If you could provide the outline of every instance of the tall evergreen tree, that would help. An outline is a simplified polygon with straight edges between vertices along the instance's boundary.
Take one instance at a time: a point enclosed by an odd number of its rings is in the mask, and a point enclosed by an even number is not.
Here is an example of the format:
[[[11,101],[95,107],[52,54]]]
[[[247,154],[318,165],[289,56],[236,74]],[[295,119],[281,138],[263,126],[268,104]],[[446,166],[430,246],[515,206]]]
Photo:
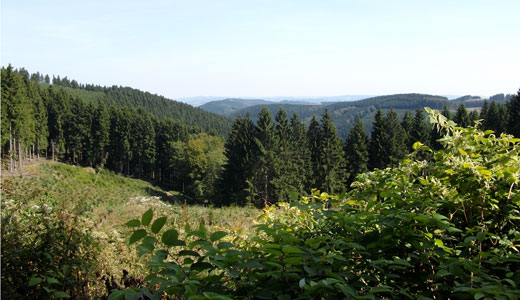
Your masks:
[[[405,143],[405,133],[399,121],[396,113],[391,109],[385,117],[385,121],[386,139],[384,144],[386,148],[386,153],[387,165],[396,166],[400,161],[408,152]]]
[[[469,117],[471,126],[474,126],[476,121],[479,120],[479,114],[476,110],[472,110],[469,114]]]
[[[256,129],[255,140],[258,150],[253,168],[254,168],[254,174],[251,182],[254,189],[254,201],[255,205],[260,206],[264,204],[273,204],[277,202],[277,195],[275,186],[273,181],[278,178],[278,140],[275,133],[275,129],[270,111],[264,106],[258,117]]]
[[[516,95],[515,95],[508,101],[507,105],[508,115],[507,132],[510,134],[514,135],[516,137],[520,138],[520,90],[519,90]]]
[[[404,131],[404,138],[405,144],[407,148],[412,149],[412,146],[415,141],[412,133],[414,129],[413,127],[414,125],[414,118],[413,118],[411,113],[407,111],[406,111],[404,115],[402,120],[401,125]]]
[[[369,141],[359,116],[357,116],[354,126],[350,130],[346,140],[345,147],[345,157],[347,169],[348,176],[347,181],[347,188],[353,182],[358,174],[366,172],[368,169],[368,162],[369,158],[368,145]]]
[[[1,89],[2,91],[2,117],[7,119],[2,121],[2,126],[7,126],[4,130],[8,129],[9,143],[10,170],[14,170],[14,159],[18,159],[18,168],[21,172],[23,157],[23,149],[34,142],[35,136],[35,122],[32,102],[29,98],[23,76],[16,72],[10,64],[6,69],[2,71]]]
[[[110,116],[107,108],[104,103],[99,103],[95,109],[93,117],[91,130],[92,142],[92,146],[90,150],[92,159],[90,163],[92,167],[97,167],[104,164],[106,158],[107,148],[109,144],[110,132]]]
[[[455,124],[456,122],[458,126],[463,127],[467,127],[471,125],[469,116],[466,108],[464,104],[462,103],[461,103],[458,108],[456,114],[454,118]]]
[[[446,104],[443,108],[442,115],[446,117],[449,120],[453,119],[452,118],[451,112],[450,111],[447,105]]]
[[[370,139],[369,148],[370,159],[369,162],[369,168],[372,169],[378,168],[379,169],[385,168],[388,162],[387,153],[386,149],[387,145],[385,144],[387,140],[386,123],[381,110],[378,110],[375,115]]]
[[[320,157],[320,166],[318,176],[321,183],[319,189],[328,193],[335,193],[343,189],[346,180],[344,154],[343,150],[342,143],[337,134],[336,128],[329,113],[326,109],[321,118],[320,143],[319,151]]]
[[[412,144],[418,141],[428,146],[430,143],[431,126],[425,122],[425,117],[423,108],[418,108],[415,113],[415,116],[413,120],[413,128],[411,134],[412,140],[413,140]]]
[[[308,178],[307,187],[310,188],[319,188],[323,182],[320,181],[318,176],[320,167],[320,147],[321,133],[320,126],[314,114],[311,119],[307,133],[307,144],[309,148],[310,169],[310,173]]]
[[[275,151],[275,155],[277,160],[276,165],[277,175],[272,182],[275,188],[276,198],[279,201],[288,201],[291,193],[296,191],[295,183],[293,179],[294,166],[296,157],[293,154],[291,147],[291,143],[290,139],[291,135],[291,129],[287,114],[281,106],[276,115],[275,119],[277,123],[275,126],[275,131],[277,143]]]
[[[487,100],[484,100],[483,104],[480,111],[479,118],[485,120],[487,117],[487,115],[489,104]],[[484,126],[483,122],[482,125],[483,126]]]
[[[253,171],[253,159],[257,153],[255,139],[255,126],[247,113],[245,119],[239,116],[233,124],[231,133],[228,137],[225,144],[225,154],[227,161],[224,165],[222,175],[220,181],[220,197],[217,204],[222,205],[229,205],[233,203],[244,206],[247,202],[252,203],[252,199],[250,194],[248,181],[250,182]]]
[[[311,187],[306,185],[310,176],[310,154],[307,142],[305,125],[300,121],[298,115],[294,113],[290,122],[290,129],[289,141],[290,151],[292,158],[291,171],[289,175],[291,177],[291,181],[298,194],[302,194],[304,192],[308,192]]]

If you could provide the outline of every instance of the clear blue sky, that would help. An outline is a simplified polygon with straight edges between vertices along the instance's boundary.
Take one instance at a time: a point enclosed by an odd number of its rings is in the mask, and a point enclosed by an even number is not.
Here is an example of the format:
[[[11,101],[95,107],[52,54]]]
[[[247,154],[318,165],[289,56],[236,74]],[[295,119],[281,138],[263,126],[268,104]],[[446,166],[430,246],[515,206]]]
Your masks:
[[[478,1],[367,1],[242,0],[128,1],[41,1],[1,0],[1,64],[24,67],[30,71],[66,76],[84,83],[130,86],[172,98],[203,95],[208,96],[325,96],[355,94],[388,94],[414,92],[451,95],[469,94],[486,96],[501,92],[514,94],[520,87],[520,1]]]

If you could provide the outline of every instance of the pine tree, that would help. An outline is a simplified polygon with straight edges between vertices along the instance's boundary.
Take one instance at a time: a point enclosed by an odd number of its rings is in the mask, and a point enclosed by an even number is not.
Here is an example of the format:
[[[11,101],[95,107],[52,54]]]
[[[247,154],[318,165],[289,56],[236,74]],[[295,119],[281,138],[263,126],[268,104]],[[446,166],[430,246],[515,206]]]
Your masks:
[[[418,141],[426,145],[430,145],[431,126],[428,125],[425,120],[424,110],[421,107],[416,110],[415,116],[413,120],[413,128],[411,132],[411,137],[413,141],[412,144]]]
[[[471,125],[468,113],[464,104],[462,104],[464,103],[460,104],[457,110],[456,114],[454,118],[455,124],[456,122],[458,126],[463,127],[467,127]]]
[[[404,138],[405,144],[409,150],[411,150],[413,144],[416,140],[415,141],[413,136],[414,126],[414,119],[409,111],[406,111],[404,115],[402,120],[401,125],[404,131]]]
[[[310,176],[310,157],[309,148],[307,142],[305,125],[300,121],[298,115],[294,113],[290,122],[290,130],[289,143],[292,160],[292,166],[290,174],[292,184],[296,190],[296,192],[300,195],[306,191],[308,192],[311,188],[307,186],[308,179]]]
[[[488,108],[489,104],[487,100],[484,100],[483,104],[480,111],[480,116],[479,114],[480,119],[481,119],[485,120],[487,117]],[[482,125],[483,127],[483,124]]]
[[[397,117],[397,114],[391,109],[389,113],[386,115],[385,122],[386,140],[384,144],[386,148],[387,165],[396,166],[400,161],[408,152],[405,143],[405,133]]]
[[[275,129],[270,111],[264,106],[258,117],[255,135],[255,141],[259,152],[255,158],[255,162],[253,166],[253,174],[252,183],[255,190],[255,198],[254,202],[256,206],[261,206],[265,204],[273,204],[277,202],[276,191],[273,181],[279,176],[278,171],[277,151],[278,149],[278,140],[275,133]]]
[[[453,119],[452,118],[451,112],[450,111],[447,105],[446,104],[443,108],[442,115],[446,117],[449,120]]]
[[[388,162],[387,153],[386,149],[387,145],[385,144],[388,139],[386,136],[387,135],[386,128],[385,120],[381,111],[382,110],[378,110],[375,115],[370,139],[369,148],[370,159],[369,162],[369,168],[372,169],[378,168],[379,169],[385,168]]]
[[[275,126],[275,131],[277,143],[275,152],[277,161],[276,165],[277,177],[273,179],[272,183],[274,184],[276,196],[276,200],[287,202],[291,193],[296,191],[293,175],[295,171],[294,166],[296,157],[293,154],[290,141],[291,131],[287,114],[281,106],[276,115],[275,119],[277,123]]]
[[[8,132],[9,150],[10,170],[14,170],[14,159],[18,160],[18,170],[22,171],[23,152],[22,149],[33,143],[35,139],[35,128],[34,109],[32,101],[28,98],[27,89],[23,76],[16,72],[10,64],[6,69],[2,71],[1,89],[2,93],[2,119],[3,135]],[[4,135],[3,145],[7,144]]]
[[[368,162],[369,158],[368,145],[369,141],[359,116],[357,116],[354,126],[350,130],[346,140],[345,147],[345,157],[347,169],[348,176],[347,183],[348,188],[355,179],[358,174],[366,172],[368,169]]]
[[[34,107],[35,121],[35,131],[36,135],[35,140],[35,154],[38,159],[43,152],[48,146],[48,139],[49,135],[48,122],[47,111],[44,100],[44,97],[42,97],[39,87],[37,83],[33,82],[32,84],[32,88],[34,92],[33,103]],[[45,90],[41,93],[46,93],[47,91]]]
[[[318,175],[320,172],[320,147],[321,133],[320,126],[314,114],[311,119],[307,133],[307,143],[309,151],[310,167],[310,173],[308,179],[307,186],[310,190],[310,188],[319,188],[322,184]]]
[[[239,116],[233,124],[231,133],[228,137],[225,144],[225,155],[228,161],[224,164],[222,174],[219,185],[220,195],[217,205],[228,205],[233,204],[244,205],[249,202],[252,203],[252,197],[249,184],[253,171],[253,159],[256,155],[257,151],[255,141],[255,126],[247,113],[245,119]]]
[[[507,132],[510,134],[514,135],[516,137],[520,138],[520,90],[519,90],[516,95],[515,95],[508,101],[507,105],[508,115]]]
[[[320,165],[318,176],[322,184],[319,187],[320,190],[328,193],[336,193],[343,189],[346,180],[344,155],[342,143],[337,134],[336,128],[329,113],[326,109],[321,119],[320,141],[319,145]]]
[[[479,120],[479,114],[476,110],[472,110],[469,114],[469,117],[471,126],[474,126],[476,121]]]
[[[106,154],[109,143],[110,133],[110,116],[107,108],[104,103],[99,103],[95,109],[93,117],[91,130],[92,142],[92,146],[90,150],[92,159],[90,163],[93,167],[103,166],[106,159]]]

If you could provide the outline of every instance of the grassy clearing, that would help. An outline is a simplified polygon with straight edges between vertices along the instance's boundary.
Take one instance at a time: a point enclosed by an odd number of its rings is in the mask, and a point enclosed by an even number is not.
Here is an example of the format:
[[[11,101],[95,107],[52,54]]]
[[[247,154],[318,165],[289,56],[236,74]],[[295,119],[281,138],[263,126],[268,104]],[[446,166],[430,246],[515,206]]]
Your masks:
[[[139,218],[147,209],[152,208],[156,216],[168,216],[167,226],[182,229],[187,223],[193,228],[202,224],[213,230],[224,230],[242,235],[251,231],[255,219],[260,213],[258,209],[232,207],[218,208],[183,205],[179,194],[173,191],[166,191],[145,181],[120,176],[104,170],[96,174],[95,170],[53,162],[41,162],[30,166],[23,176],[12,175],[2,176],[2,210],[7,209],[19,214],[18,222],[29,215],[21,212],[44,206],[61,213],[62,217],[82,231],[87,232],[95,239],[99,246],[96,274],[100,286],[91,287],[91,296],[96,297],[106,295],[104,279],[112,277],[119,282],[124,270],[128,270],[132,277],[141,278],[146,270],[143,261],[138,259],[135,251],[127,245],[130,230],[122,225],[129,220]]]

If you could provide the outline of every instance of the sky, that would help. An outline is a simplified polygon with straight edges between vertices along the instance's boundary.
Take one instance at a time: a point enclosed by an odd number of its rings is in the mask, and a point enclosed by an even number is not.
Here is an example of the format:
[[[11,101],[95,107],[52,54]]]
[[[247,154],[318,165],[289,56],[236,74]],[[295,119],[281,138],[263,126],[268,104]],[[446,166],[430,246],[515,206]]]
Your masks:
[[[75,79],[81,83],[128,86],[172,98],[200,96],[258,97],[281,96],[305,97],[347,95],[381,95],[413,92],[440,95],[474,95],[487,96],[499,93],[515,93],[520,87],[520,24],[518,20],[519,0],[398,1],[345,0],[341,1],[271,0],[99,1],[43,1],[1,0],[1,64],[25,68],[29,71]]]

